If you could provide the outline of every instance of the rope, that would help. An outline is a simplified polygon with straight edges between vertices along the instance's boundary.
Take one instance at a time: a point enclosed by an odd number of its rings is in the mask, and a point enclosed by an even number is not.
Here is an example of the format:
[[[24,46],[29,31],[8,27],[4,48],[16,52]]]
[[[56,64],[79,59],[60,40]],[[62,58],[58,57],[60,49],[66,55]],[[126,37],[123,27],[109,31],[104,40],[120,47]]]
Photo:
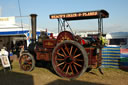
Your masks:
[[[20,16],[21,20],[21,25],[22,31],[23,33],[23,26],[22,15],[20,3],[20,1],[18,0],[18,4]],[[23,39],[24,41],[24,36]]]

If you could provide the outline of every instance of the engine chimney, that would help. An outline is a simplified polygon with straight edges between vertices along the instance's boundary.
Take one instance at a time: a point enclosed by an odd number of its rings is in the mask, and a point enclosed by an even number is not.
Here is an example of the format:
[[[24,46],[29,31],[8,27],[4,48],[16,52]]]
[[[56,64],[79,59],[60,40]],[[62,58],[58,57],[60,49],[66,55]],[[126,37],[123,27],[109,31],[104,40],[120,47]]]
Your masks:
[[[37,15],[35,14],[31,14],[30,17],[31,15],[31,20],[32,32],[32,43],[35,43],[36,41],[36,19]]]

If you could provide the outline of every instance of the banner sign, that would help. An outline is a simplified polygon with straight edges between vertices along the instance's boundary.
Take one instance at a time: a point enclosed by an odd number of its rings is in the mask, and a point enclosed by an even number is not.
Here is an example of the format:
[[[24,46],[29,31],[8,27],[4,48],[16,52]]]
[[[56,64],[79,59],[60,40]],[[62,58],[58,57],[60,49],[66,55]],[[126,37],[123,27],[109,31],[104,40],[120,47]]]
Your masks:
[[[64,18],[71,18],[80,17],[93,16],[97,16],[98,14],[98,12],[82,12],[78,13],[73,13],[65,14],[61,14],[51,15],[50,17],[51,19]]]
[[[92,11],[78,12],[68,13],[56,14],[52,14],[49,16],[51,20],[52,19],[59,19],[62,18],[60,19],[71,20],[78,20],[87,19],[91,19],[104,18],[108,18],[109,17],[109,13],[105,10],[98,10],[96,11]]]

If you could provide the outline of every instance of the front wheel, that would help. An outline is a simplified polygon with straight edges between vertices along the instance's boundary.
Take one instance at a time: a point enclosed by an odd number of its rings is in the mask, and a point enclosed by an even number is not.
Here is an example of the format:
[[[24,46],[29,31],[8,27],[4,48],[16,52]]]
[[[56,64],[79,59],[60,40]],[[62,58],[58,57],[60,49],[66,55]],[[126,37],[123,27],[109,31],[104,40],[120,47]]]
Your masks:
[[[20,68],[24,71],[32,71],[34,69],[35,65],[35,61],[33,57],[30,53],[26,52],[27,53],[22,53],[22,54],[19,59]]]
[[[78,77],[84,73],[88,66],[88,59],[87,54],[83,46],[81,46],[78,42],[70,40],[66,40],[62,42],[57,45],[54,49],[52,55],[52,64],[54,69],[59,76],[69,78],[74,78]]]

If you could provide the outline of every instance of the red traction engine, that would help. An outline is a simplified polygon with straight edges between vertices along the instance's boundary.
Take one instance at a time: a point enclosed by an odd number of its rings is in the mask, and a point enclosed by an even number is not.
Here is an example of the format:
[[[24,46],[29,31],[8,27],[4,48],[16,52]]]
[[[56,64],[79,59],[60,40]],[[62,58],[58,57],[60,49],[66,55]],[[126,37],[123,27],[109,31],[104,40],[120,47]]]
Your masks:
[[[102,23],[101,25],[102,19],[102,18],[106,18],[108,17],[108,13],[104,10],[100,10],[98,11],[92,11],[84,12],[72,13],[60,14],[56,14],[50,15],[50,18],[53,19],[58,19],[58,27],[59,33],[56,39],[52,37],[52,38],[48,36],[46,32],[41,32],[40,36],[39,37],[37,42],[36,39],[36,15],[34,14],[31,15],[32,27],[32,43],[29,45],[28,50],[23,52],[19,59],[20,66],[22,70],[27,71],[31,71],[34,69],[35,65],[39,60],[46,61],[50,61],[55,71],[59,76],[69,78],[74,78],[78,77],[84,73],[86,71],[88,71],[92,69],[93,68],[99,68],[101,65],[101,48],[102,48],[100,39],[99,38],[101,31]],[[72,33],[74,32],[67,31],[65,26],[67,21],[72,20],[88,19],[92,19],[93,18],[98,18],[98,23],[100,25],[98,29],[99,35],[97,35],[97,38],[93,38],[93,37],[89,39],[88,37],[86,38],[82,38],[79,36]]]

